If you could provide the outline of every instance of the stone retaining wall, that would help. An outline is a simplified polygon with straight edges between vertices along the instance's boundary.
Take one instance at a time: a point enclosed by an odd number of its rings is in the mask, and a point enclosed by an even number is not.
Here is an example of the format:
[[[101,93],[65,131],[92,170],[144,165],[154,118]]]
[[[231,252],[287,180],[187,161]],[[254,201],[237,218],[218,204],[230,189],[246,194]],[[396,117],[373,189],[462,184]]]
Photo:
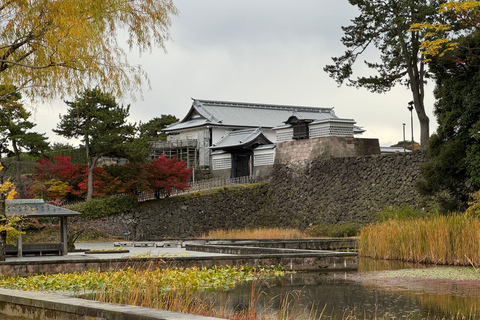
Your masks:
[[[322,159],[335,158],[354,157],[359,156],[376,155],[380,155],[380,148],[378,139],[369,139],[335,136],[322,137],[299,140],[284,141],[276,143],[275,164],[288,164],[303,161],[310,161],[320,157]]]
[[[14,277],[19,276],[23,277],[34,274],[48,274],[82,272],[92,269],[96,271],[119,270],[130,268],[140,269],[171,268],[212,268],[216,266],[226,266],[239,267],[247,265],[254,266],[285,266],[288,270],[301,271],[317,271],[321,269],[325,271],[339,271],[356,270],[358,266],[358,257],[356,253],[348,252],[313,252],[304,253],[284,253],[227,255],[215,256],[162,257],[152,258],[139,258],[97,259],[93,258],[31,261],[0,262],[0,274]]]
[[[195,194],[167,199],[147,202],[132,211],[123,213],[110,218],[104,227],[115,234],[121,235],[125,232],[132,232],[135,239],[141,234],[152,240],[168,237],[176,237],[180,238],[197,236],[210,230],[252,227],[285,227],[306,228],[314,224],[323,223],[353,222],[360,225],[370,222],[375,218],[375,214],[386,206],[416,205],[423,201],[413,186],[419,177],[419,166],[427,160],[423,153],[412,154],[381,155],[361,157],[338,158],[286,165],[276,165],[268,183],[222,188],[206,194]]]

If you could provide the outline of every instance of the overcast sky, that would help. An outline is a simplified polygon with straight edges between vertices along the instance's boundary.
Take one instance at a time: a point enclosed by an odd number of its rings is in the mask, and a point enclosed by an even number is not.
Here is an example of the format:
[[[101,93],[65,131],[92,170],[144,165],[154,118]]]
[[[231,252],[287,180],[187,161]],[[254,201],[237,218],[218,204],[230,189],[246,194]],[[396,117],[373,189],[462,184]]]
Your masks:
[[[372,94],[366,90],[337,85],[323,70],[324,66],[332,63],[331,57],[340,55],[345,51],[340,39],[343,34],[340,26],[347,26],[358,12],[345,0],[174,0],[180,14],[172,19],[171,34],[173,40],[166,43],[167,53],[160,49],[139,57],[134,51],[130,56],[131,64],[141,64],[149,76],[152,89],[143,88],[143,100],[123,102],[130,105],[131,121],[146,122],[163,114],[171,114],[183,119],[191,105],[191,98],[228,101],[325,107],[334,107],[335,113],[342,118],[352,118],[367,131],[362,136],[366,138],[379,138],[381,146],[388,146],[403,139],[402,123],[406,123],[407,140],[411,139],[410,113],[407,109],[408,102],[412,100],[411,92],[405,87],[398,86],[386,94]],[[59,113],[65,113],[65,104],[53,103],[49,106],[39,108],[35,116],[38,132],[46,132],[52,141],[67,142],[50,131],[57,125]],[[425,104],[431,123],[431,131],[435,130],[436,122],[432,113],[433,107],[432,84],[428,84]],[[414,139],[419,141],[419,125],[414,111]],[[355,69],[360,75],[365,69],[360,63]],[[366,53],[373,57],[376,52],[372,50]]]

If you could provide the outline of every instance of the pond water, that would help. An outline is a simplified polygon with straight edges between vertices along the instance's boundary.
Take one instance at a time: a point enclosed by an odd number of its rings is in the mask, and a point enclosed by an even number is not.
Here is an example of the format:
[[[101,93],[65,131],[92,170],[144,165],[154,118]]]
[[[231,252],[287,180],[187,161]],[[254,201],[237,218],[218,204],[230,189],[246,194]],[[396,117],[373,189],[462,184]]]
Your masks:
[[[238,311],[247,310],[254,297],[257,314],[266,314],[271,315],[278,311],[292,315],[284,318],[293,319],[308,319],[349,320],[353,314],[359,319],[464,319],[475,320],[480,318],[480,280],[479,270],[460,268],[461,272],[468,270],[474,275],[473,279],[461,280],[405,277],[402,272],[420,271],[449,270],[453,268],[448,268],[396,262],[388,262],[369,259],[360,259],[358,272],[303,273],[289,274],[280,279],[276,278],[238,286],[228,291],[205,293],[213,298],[217,307]],[[396,277],[382,277],[388,270],[401,270]],[[5,318],[9,320],[24,320],[21,318]],[[287,308],[283,307],[287,303]]]
[[[304,316],[313,312],[325,319],[345,319],[350,315],[354,314],[361,319],[389,319],[396,318],[413,319],[456,318],[459,314],[472,319],[479,319],[477,311],[480,304],[480,281],[425,280],[415,279],[394,278],[389,280],[367,276],[377,274],[382,270],[389,270],[411,268],[427,268],[422,265],[399,263],[390,263],[365,259],[360,262],[359,272],[310,273],[289,274],[284,279],[273,279],[256,283],[254,287],[250,284],[242,285],[228,291],[216,293],[215,297],[217,306],[239,311],[248,308],[252,296],[259,299],[256,305],[257,314],[269,309],[269,313],[285,310],[284,305],[287,297],[289,314],[295,314],[294,318],[316,318],[312,316]]]

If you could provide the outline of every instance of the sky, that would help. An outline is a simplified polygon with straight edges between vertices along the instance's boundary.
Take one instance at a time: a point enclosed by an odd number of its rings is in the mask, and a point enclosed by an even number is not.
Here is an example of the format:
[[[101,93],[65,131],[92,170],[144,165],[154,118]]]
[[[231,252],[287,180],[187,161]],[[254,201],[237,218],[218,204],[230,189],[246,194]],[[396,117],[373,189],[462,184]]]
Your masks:
[[[158,49],[140,56],[134,51],[129,54],[129,62],[133,65],[140,64],[149,76],[151,89],[146,84],[142,89],[143,99],[121,102],[130,105],[130,122],[146,122],[163,114],[172,114],[182,119],[191,107],[193,97],[198,99],[321,107],[333,107],[337,117],[353,119],[367,131],[360,137],[378,138],[381,146],[388,146],[403,140],[403,123],[405,123],[406,139],[411,140],[411,115],[407,108],[412,96],[408,88],[399,85],[385,94],[374,94],[366,90],[340,86],[323,71],[324,66],[332,63],[331,57],[342,55],[345,50],[340,40],[343,34],[341,26],[347,26],[359,12],[345,0],[196,0],[173,0],[180,14],[173,17],[170,32],[172,39],[166,43],[166,51]],[[45,132],[51,141],[67,142],[76,145],[79,141],[63,139],[52,132],[59,120],[59,114],[65,114],[66,106],[62,101],[56,101],[37,109],[34,119],[37,124],[36,131]],[[431,121],[430,130],[435,131],[436,123],[433,113],[433,84],[429,83],[425,100],[426,109]],[[362,64],[364,59],[375,60],[376,52],[372,48],[357,63],[354,69],[358,76],[369,74]],[[419,141],[419,124],[414,111],[413,117],[414,139]]]

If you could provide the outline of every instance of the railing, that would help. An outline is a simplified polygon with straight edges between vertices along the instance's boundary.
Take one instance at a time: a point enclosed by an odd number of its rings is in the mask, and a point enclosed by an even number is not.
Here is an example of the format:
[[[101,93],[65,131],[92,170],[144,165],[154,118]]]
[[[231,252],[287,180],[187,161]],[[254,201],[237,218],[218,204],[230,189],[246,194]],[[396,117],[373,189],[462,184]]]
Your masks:
[[[171,196],[186,194],[206,190],[218,188],[228,186],[242,184],[246,184],[258,182],[256,178],[252,176],[242,176],[244,177],[230,178],[219,178],[204,180],[199,181],[190,183],[191,187],[186,190],[174,190],[168,195]],[[141,202],[154,199],[161,198],[165,198],[165,195],[161,195],[157,198],[154,192],[142,192],[138,197],[138,202]]]
[[[162,141],[152,141],[153,148],[156,149],[172,149],[188,147],[197,147],[198,144],[197,139],[186,139],[182,140]]]

